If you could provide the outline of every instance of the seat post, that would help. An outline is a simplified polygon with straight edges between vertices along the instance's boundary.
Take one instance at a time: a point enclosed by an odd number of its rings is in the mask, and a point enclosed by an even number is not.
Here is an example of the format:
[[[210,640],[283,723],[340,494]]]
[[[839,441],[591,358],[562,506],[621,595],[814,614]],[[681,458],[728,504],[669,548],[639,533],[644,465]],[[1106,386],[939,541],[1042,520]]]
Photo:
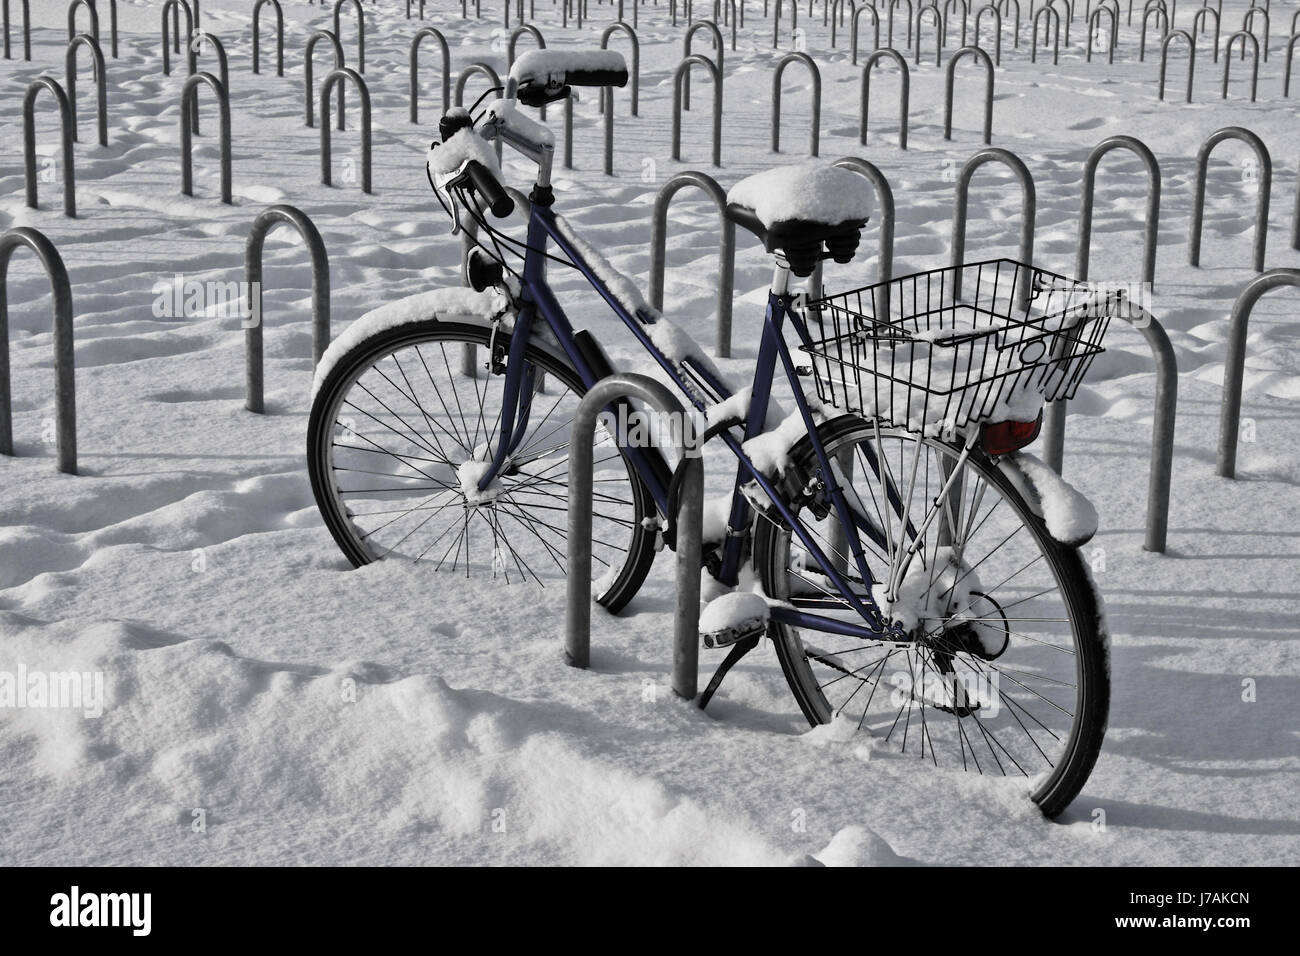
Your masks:
[[[784,256],[777,254],[774,258],[774,266],[771,284],[771,292],[777,296],[783,296],[788,292],[790,271],[789,265]]]

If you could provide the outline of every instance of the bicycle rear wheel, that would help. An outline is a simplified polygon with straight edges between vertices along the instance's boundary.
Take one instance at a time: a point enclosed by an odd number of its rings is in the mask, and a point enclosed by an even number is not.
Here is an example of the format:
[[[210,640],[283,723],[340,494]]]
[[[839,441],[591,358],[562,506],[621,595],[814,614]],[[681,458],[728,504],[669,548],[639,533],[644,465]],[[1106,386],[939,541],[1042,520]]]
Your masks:
[[[574,369],[561,356],[530,342],[524,358],[540,375],[525,431],[497,480],[483,492],[476,488],[498,444],[510,334],[475,325],[432,320],[401,325],[364,340],[333,367],[318,393],[309,420],[308,459],[312,488],[322,515],[337,544],[355,567],[378,560],[405,560],[465,577],[512,583],[561,584],[566,573],[569,439],[573,416],[586,389]],[[622,608],[643,583],[656,551],[656,508],[648,489],[603,427],[598,425],[594,450],[593,541],[593,596],[612,613]]]
[[[845,415],[820,427],[819,435],[856,514],[870,572],[880,583],[864,583],[847,553],[834,511],[819,520],[820,504],[808,493],[823,477],[809,438],[795,447],[782,484],[802,523],[860,594],[875,593],[882,612],[907,630],[907,641],[869,641],[773,621],[771,632],[784,673],[805,715],[813,725],[848,718],[881,739],[883,746],[950,768],[1029,779],[1031,797],[1050,818],[1063,810],[1082,788],[1096,760],[1104,735],[1109,699],[1107,647],[1099,600],[1078,550],[1054,541],[1012,481],[978,449],[959,467],[960,447]],[[758,518],[754,560],[765,591],[772,598],[836,619],[861,621],[775,512]],[[957,474],[947,494],[942,493],[948,474]]]

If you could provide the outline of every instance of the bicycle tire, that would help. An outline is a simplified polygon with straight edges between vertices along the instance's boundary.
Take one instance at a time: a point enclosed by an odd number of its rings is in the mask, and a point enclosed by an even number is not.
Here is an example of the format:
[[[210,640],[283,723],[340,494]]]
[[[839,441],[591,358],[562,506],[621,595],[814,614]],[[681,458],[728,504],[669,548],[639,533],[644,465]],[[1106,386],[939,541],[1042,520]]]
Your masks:
[[[1034,775],[1030,795],[1045,816],[1053,818],[1063,811],[1082,789],[1096,762],[1104,737],[1109,705],[1108,643],[1101,604],[1079,550],[1053,540],[1042,520],[993,461],[976,451],[967,464],[1014,509],[1015,517],[1027,528],[1060,590],[1063,605],[1067,609],[1075,656],[1074,708],[1070,722],[1070,735],[1051,767]],[[797,628],[773,621],[769,628],[784,675],[805,717],[812,726],[828,722],[838,714],[813,668],[825,671],[834,656],[813,643],[811,652]],[[755,570],[767,596],[777,600],[790,599],[793,536],[789,527],[773,510],[757,518],[754,549]],[[810,439],[806,436],[791,450],[790,464],[780,482],[797,510],[799,493],[821,471]],[[875,425],[854,416],[842,416],[820,426],[818,434],[829,456],[877,434]],[[1012,644],[1011,621],[998,603],[1003,628]],[[915,435],[882,428],[881,434],[917,439]],[[1032,679],[1023,672],[1015,671],[1017,684]],[[955,457],[961,449],[947,443],[948,454]],[[957,718],[959,731],[962,720],[982,718],[975,714]],[[922,733],[921,753],[924,757],[927,731]],[[870,697],[862,707],[864,719],[871,705]],[[998,599],[990,593],[983,601],[993,604]],[[824,641],[825,632],[808,630]],[[984,666],[996,670],[998,658]],[[962,767],[970,769],[963,749]],[[932,739],[930,758],[937,763]],[[1044,693],[1059,693],[1039,684]],[[973,729],[970,738],[973,755],[975,738]],[[1034,653],[1041,649],[1022,642]],[[946,444],[927,439],[934,447]],[[886,466],[875,473],[889,474]],[[846,679],[837,675],[829,683]],[[912,703],[907,704],[910,724]]]
[[[396,354],[412,350],[428,368],[419,346],[440,346],[440,361],[446,361],[446,347],[474,346],[482,355],[490,346],[507,356],[512,336],[501,330],[493,336],[490,327],[434,319],[397,325],[360,342],[330,369],[313,402],[308,426],[307,455],[312,489],[323,520],[340,549],[355,568],[382,558],[365,538],[340,494],[333,460],[336,428],[340,427],[340,409],[356,383],[388,357],[401,369]],[[640,588],[652,564],[657,544],[653,518],[658,511],[647,486],[634,470],[622,450],[618,448],[630,494],[631,513],[626,523],[628,533],[625,557],[615,575],[606,567],[593,588],[595,600],[612,613],[620,611]],[[576,400],[586,391],[575,369],[562,356],[531,342],[524,353],[527,361],[572,392]],[[556,500],[545,505],[549,512],[543,527],[555,529],[536,536],[551,541],[547,549],[557,564],[556,553],[564,550],[557,543],[566,513]],[[542,506],[517,504],[514,516]],[[563,486],[556,473],[545,479],[548,485]],[[465,567],[469,574],[470,546],[466,542]],[[602,572],[599,562],[593,562],[593,572]],[[498,375],[489,375],[487,380],[505,381]],[[520,569],[518,576],[528,578],[528,572]],[[489,429],[484,429],[485,440],[490,440]],[[556,408],[564,396],[562,392],[555,402]],[[413,385],[408,400],[416,397]],[[510,580],[508,559],[505,580]],[[466,505],[466,529],[470,521]]]

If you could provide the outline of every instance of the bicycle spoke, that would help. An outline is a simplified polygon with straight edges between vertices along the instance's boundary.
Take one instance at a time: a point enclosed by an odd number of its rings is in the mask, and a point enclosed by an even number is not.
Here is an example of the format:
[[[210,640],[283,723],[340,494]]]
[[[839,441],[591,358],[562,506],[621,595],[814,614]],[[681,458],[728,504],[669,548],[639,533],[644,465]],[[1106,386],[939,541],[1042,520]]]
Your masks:
[[[455,429],[455,421],[443,398],[442,393],[433,379],[433,374],[418,345],[413,348],[424,369],[435,394],[445,414],[453,429]],[[467,456],[473,452],[466,444],[466,437],[462,437],[457,429],[453,438]],[[445,361],[445,348],[442,354]],[[448,366],[449,378],[450,371]]]

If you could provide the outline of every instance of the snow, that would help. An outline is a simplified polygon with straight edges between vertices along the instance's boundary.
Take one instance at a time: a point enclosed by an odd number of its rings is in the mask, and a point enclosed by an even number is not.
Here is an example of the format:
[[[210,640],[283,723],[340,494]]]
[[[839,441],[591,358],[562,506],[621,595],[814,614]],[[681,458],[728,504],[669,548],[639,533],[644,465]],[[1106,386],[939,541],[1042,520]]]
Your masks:
[[[729,397],[709,407],[706,411],[706,425],[711,428],[729,420],[746,421],[752,396],[752,391],[748,389],[741,389]]]
[[[807,432],[802,413],[797,410],[788,415],[776,426],[743,443],[742,449],[760,473],[782,475],[789,463],[789,452]],[[812,409],[814,421],[820,423],[828,417],[826,410],[814,405]]]
[[[1091,539],[1097,531],[1099,520],[1096,509],[1086,497],[1034,455],[1023,450],[1014,453],[1012,457],[1030,483],[1035,498],[1041,508],[1048,531],[1056,541],[1069,545],[1080,545]]]
[[[966,617],[978,617],[978,613],[963,610],[971,606],[971,592],[981,590],[978,570],[963,564],[950,547],[937,547],[933,560],[934,570],[927,568],[924,560],[914,559],[909,561],[891,599],[888,580],[880,582],[873,586],[873,597],[886,617],[910,631],[924,624],[924,630],[931,630],[954,613]],[[938,603],[940,595],[944,601]]]
[[[861,337],[851,354],[847,346],[830,345],[825,357],[816,353],[812,363],[828,402],[842,408],[932,436],[963,428],[971,422],[1033,421],[1044,407],[1044,389],[1057,387],[1062,375],[1021,360],[1021,350],[1006,346],[999,333],[972,339],[952,339],[969,330],[947,326],[920,330],[897,343],[888,338]]]
[[[479,134],[475,127],[463,127],[455,132],[447,141],[433,144],[428,150],[427,159],[428,168],[435,178],[456,173],[467,162],[473,160],[478,162],[500,179],[501,169],[493,148]]]
[[[591,271],[601,280],[629,314],[641,317],[647,322],[658,323],[661,318],[660,313],[647,304],[636,282],[609,262],[601,252],[568,223],[562,215],[556,214],[554,218],[558,232],[586,262]]]
[[[597,578],[593,580],[592,589],[592,593],[598,596],[612,587],[617,580],[621,570],[618,566],[610,564]]]
[[[493,482],[488,488],[480,490],[479,485],[491,466],[490,460],[484,460],[480,457],[475,457],[467,460],[457,467],[457,477],[460,492],[470,501],[476,503],[488,501],[497,496],[500,490],[499,483]]]
[[[869,828],[861,825],[853,825],[837,831],[827,846],[812,856],[816,862],[828,867],[885,867],[915,865],[912,861],[898,855],[884,838]]]
[[[722,542],[726,536],[731,507],[731,494],[717,494],[706,499],[703,506],[702,540],[707,543],[715,543]]]
[[[1039,188],[1035,259],[1069,274],[1076,252],[1081,163],[1102,138],[1127,132],[1148,142],[1165,170],[1154,314],[1169,332],[1181,369],[1168,554],[1142,551],[1155,379],[1144,339],[1117,322],[1068,416],[1064,477],[1096,505],[1100,525],[1081,555],[1105,602],[1114,689],[1107,740],[1086,789],[1058,823],[1045,823],[1024,798],[1024,782],[930,766],[840,721],[809,732],[766,641],[736,666],[705,714],[674,698],[668,683],[674,564],[665,552],[625,616],[593,610],[591,671],[563,666],[564,590],[435,577],[388,561],[352,570],[321,523],[305,473],[303,448],[312,376],[310,272],[301,242],[286,228],[267,239],[265,280],[266,416],[243,410],[243,333],[237,316],[153,314],[157,280],[238,281],[249,223],[268,202],[292,202],[314,219],[330,253],[335,333],[354,341],[369,332],[355,321],[387,302],[385,323],[459,309],[481,321],[492,308],[458,287],[459,247],[423,176],[431,124],[409,125],[405,68],[416,22],[378,3],[367,20],[367,75],[375,105],[374,194],[366,195],[338,173],[359,152],[352,92],[347,132],[334,131],[335,187],[319,185],[319,130],[302,126],[300,49],[309,29],[330,26],[330,8],[286,3],[286,78],[248,71],[248,2],[204,0],[204,26],[231,42],[235,205],[218,203],[216,136],[196,139],[195,197],[179,195],[177,113],[183,75],[160,76],[156,4],[121,3],[122,57],[108,62],[111,147],[94,144],[83,87],[77,221],[60,216],[60,182],[40,182],[41,209],[25,208],[20,168],[0,172],[2,226],[34,225],[57,243],[73,282],[81,475],[54,471],[48,282],[30,255],[15,255],[7,278],[17,456],[0,458],[0,671],[102,673],[103,713],[92,720],[71,709],[0,708],[1,861],[16,864],[865,864],[888,861],[971,865],[1229,865],[1300,862],[1300,764],[1294,737],[1300,609],[1300,382],[1294,292],[1273,292],[1256,307],[1249,330],[1238,482],[1213,474],[1228,313],[1251,270],[1253,182],[1246,151],[1225,143],[1210,161],[1202,268],[1185,265],[1194,154],[1211,130],[1239,123],[1263,137],[1276,163],[1268,266],[1300,265],[1288,242],[1300,133],[1294,102],[1279,98],[1282,40],[1276,38],[1253,105],[1238,73],[1224,102],[1216,71],[1199,71],[1193,105],[1155,100],[1154,61],[1136,62],[1136,28],[1122,23],[1115,67],[1084,62],[1079,29],[1057,68],[1004,41],[993,141],[1025,158]],[[857,140],[857,69],[819,22],[800,20],[824,78],[822,153],[866,156],[888,176],[898,201],[896,275],[948,265],[955,172],[980,146],[977,85],[958,84],[953,141],[942,140],[943,73],[924,63],[913,71],[911,147],[897,150],[896,80],[877,73],[868,146]],[[574,106],[575,170],[555,166],[557,205],[607,261],[640,287],[648,285],[650,203],[669,175],[706,161],[707,111],[685,115],[682,164],[668,160],[670,82],[682,46],[661,5],[641,7],[642,85],[639,119],[616,97],[615,178],[600,173],[601,118],[591,102]],[[722,186],[769,166],[771,27],[751,6],[727,70]],[[717,293],[717,208],[686,191],[671,204],[664,311],[684,330],[705,328]],[[1146,179],[1140,164],[1113,153],[1099,171],[1091,275],[1132,279],[1138,267]],[[44,71],[62,75],[67,5],[32,4],[34,61],[0,64],[0,125],[19,143],[22,89]],[[714,361],[733,381],[746,382],[757,349],[771,257],[742,238],[737,253],[734,358]],[[1016,255],[1019,191],[990,165],[972,182],[968,255]],[[567,269],[550,274],[576,326],[590,329],[623,368],[645,353]],[[480,58],[504,69],[499,11],[480,20],[442,10],[456,70]],[[876,228],[869,225],[855,263],[825,265],[828,290],[876,281]],[[793,155],[806,142],[808,83],[787,73],[784,147]],[[712,515],[735,481],[735,462],[714,452],[705,466]],[[542,32],[591,46],[608,20],[560,33],[557,6],[538,4]],[[38,109],[38,164],[58,156],[57,119]],[[440,96],[433,68],[422,79],[423,114]],[[523,185],[529,169],[506,152],[506,177]],[[705,677],[726,651],[700,652]]]
[[[700,615],[699,626],[701,633],[725,631],[729,629],[739,631],[766,621],[770,614],[768,602],[763,596],[752,591],[734,591],[715,598],[707,603]]]
[[[837,225],[844,222],[866,220],[870,215],[872,190],[870,183],[860,174],[834,165],[827,161],[815,161],[792,165],[775,167],[742,179],[730,190],[727,197],[729,202],[752,209],[761,222],[770,229],[778,221],[797,220]]]
[[[352,322],[343,333],[333,340],[315,369],[311,393],[312,402],[328,375],[343,357],[365,340],[399,326],[439,318],[447,319],[466,318],[490,320],[503,314],[511,306],[508,298],[498,290],[488,289],[481,292],[462,287],[447,287],[411,295],[376,308]]]

